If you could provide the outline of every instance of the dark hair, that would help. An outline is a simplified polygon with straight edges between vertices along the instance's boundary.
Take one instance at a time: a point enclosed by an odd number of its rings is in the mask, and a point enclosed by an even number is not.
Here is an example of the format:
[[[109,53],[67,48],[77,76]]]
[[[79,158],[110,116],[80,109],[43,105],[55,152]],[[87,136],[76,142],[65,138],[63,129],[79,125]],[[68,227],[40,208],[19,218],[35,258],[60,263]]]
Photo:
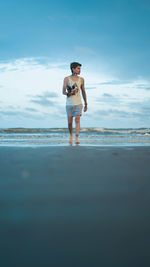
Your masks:
[[[83,65],[77,62],[73,62],[70,64],[70,68],[73,73],[72,68],[76,68],[77,66],[81,66]]]

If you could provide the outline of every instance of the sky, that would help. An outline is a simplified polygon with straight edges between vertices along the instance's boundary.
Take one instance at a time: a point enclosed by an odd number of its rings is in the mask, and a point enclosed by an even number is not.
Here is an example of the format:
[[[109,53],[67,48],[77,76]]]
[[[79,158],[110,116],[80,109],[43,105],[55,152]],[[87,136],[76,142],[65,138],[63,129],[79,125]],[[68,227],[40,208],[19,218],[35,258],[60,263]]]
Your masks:
[[[0,128],[43,128],[68,127],[66,111],[66,96],[62,94],[62,89],[64,77],[71,75],[70,68],[70,63],[76,61],[82,64],[80,76],[84,78],[88,107],[87,113],[83,111],[80,124],[81,127],[130,128],[150,127],[150,0],[107,0],[79,1],[57,0],[53,1],[47,0],[0,0]]]

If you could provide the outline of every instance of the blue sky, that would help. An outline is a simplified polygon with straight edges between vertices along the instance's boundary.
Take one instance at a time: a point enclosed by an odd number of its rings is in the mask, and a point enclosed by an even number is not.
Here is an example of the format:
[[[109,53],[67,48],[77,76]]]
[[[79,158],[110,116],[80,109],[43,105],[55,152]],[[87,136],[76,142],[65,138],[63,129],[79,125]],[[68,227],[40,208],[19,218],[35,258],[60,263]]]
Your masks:
[[[88,102],[88,110],[81,118],[81,127],[108,127],[112,128],[145,127],[149,127],[150,115],[150,13],[150,1],[128,0],[121,1],[117,0],[87,1],[57,1],[53,2],[48,0],[14,1],[7,0],[0,2],[0,90],[1,94],[0,103],[0,127],[67,127],[67,120],[65,108],[65,96],[62,95],[62,86],[64,77],[70,75],[69,63],[73,61],[78,61],[82,63],[81,77],[85,77],[85,86]]]

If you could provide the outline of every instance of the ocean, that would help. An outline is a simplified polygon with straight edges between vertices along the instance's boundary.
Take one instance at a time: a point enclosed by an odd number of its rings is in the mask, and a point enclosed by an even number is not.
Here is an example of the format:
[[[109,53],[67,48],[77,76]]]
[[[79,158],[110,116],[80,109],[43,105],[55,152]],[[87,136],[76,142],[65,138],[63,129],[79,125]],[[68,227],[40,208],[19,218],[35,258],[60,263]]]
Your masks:
[[[116,128],[115,129],[109,128],[81,128],[79,138],[80,146],[87,146],[85,145],[92,146],[150,146],[150,128],[140,128],[136,129],[130,128],[126,129],[120,128],[122,129]],[[68,128],[0,128],[0,146],[24,146],[28,147],[37,146],[64,146],[69,145],[68,140],[69,142],[69,133]],[[75,127],[73,131],[74,135],[74,142],[75,140]]]

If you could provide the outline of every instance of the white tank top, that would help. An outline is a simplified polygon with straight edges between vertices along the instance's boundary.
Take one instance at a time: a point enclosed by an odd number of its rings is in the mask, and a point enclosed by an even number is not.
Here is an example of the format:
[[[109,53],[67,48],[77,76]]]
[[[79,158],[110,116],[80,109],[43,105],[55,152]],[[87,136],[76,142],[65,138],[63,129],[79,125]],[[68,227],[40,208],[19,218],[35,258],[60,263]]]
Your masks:
[[[68,84],[66,84],[72,87],[74,84],[74,87],[75,95],[69,96],[71,97],[66,97],[66,105],[77,105],[82,104],[81,95],[80,91],[81,89],[80,82],[80,78],[79,76],[77,81],[73,81],[70,76],[69,78],[68,76]]]

